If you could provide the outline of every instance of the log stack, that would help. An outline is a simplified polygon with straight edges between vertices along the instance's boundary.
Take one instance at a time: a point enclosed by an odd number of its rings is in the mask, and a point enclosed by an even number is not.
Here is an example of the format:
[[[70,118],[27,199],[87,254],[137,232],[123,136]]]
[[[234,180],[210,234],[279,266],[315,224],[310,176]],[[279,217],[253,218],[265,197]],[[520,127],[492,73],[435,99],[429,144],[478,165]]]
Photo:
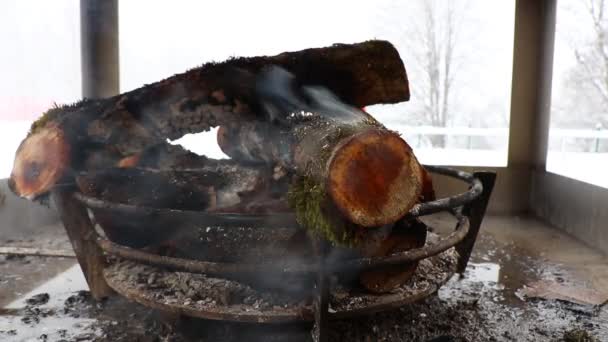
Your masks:
[[[384,40],[284,53],[276,56],[232,59],[221,63],[210,63],[164,80],[111,98],[90,100],[51,109],[32,125],[31,131],[18,148],[9,184],[16,194],[33,200],[45,195],[55,186],[77,181],[82,192],[110,200],[149,206],[169,206],[174,208],[237,213],[270,213],[277,210],[294,210],[299,223],[312,235],[319,236],[337,245],[350,246],[371,257],[420,246],[420,233],[407,234],[408,229],[400,228],[399,234],[385,238],[372,253],[365,246],[377,233],[378,228],[394,225],[417,203],[434,197],[429,176],[399,134],[388,129],[361,108],[372,104],[401,102],[409,100],[409,86],[404,66],[395,48]],[[186,134],[206,131],[218,126],[218,145],[232,160],[214,160],[194,154],[167,143]],[[144,173],[157,185],[159,196],[145,196],[133,189],[143,187],[130,179],[140,180]],[[176,170],[199,170],[197,175],[184,181]],[[370,279],[378,276],[367,276],[368,288],[388,290]],[[175,196],[168,198],[162,189],[170,189]],[[104,169],[103,177],[94,175]],[[132,175],[121,180],[117,178],[128,174]],[[393,276],[401,282],[405,277]]]

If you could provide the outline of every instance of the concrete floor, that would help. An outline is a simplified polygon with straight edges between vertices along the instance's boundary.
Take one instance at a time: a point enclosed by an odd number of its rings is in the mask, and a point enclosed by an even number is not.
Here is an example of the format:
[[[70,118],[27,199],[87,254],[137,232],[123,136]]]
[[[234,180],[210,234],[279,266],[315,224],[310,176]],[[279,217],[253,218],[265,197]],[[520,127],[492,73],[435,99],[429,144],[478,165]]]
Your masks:
[[[500,277],[497,281],[511,290],[515,290],[528,283],[535,280],[530,269],[526,270],[520,267],[535,268],[536,276],[549,280],[551,273],[567,282],[588,287],[592,289],[608,291],[608,257],[580,242],[573,237],[563,233],[534,218],[489,216],[485,218],[472,260],[473,262],[494,263],[500,268]],[[447,224],[445,216],[435,215],[425,221],[441,230],[446,231],[451,225]]]
[[[440,291],[439,298],[447,303],[472,298],[483,303],[486,309],[499,311],[500,315],[489,314],[488,324],[497,324],[495,340],[524,340],[551,341],[571,328],[584,328],[601,341],[608,341],[608,308],[596,302],[608,300],[608,258],[574,239],[534,219],[514,217],[486,217],[469,267],[463,279],[454,279]],[[75,291],[87,289],[74,258],[22,257],[0,256],[0,308],[0,341],[57,340],[105,340],[102,327],[110,327],[125,319],[125,312],[135,311],[127,317],[134,317],[141,308],[121,302],[119,311],[96,311],[86,310],[76,315],[66,305],[81,301],[95,307],[93,302],[81,293],[75,295]],[[34,236],[2,227],[0,238],[0,245],[53,248],[64,249],[70,246],[60,225],[46,227]],[[559,284],[562,291],[557,296],[567,294],[565,301],[575,302],[576,309],[551,311],[554,306],[547,306],[552,300],[531,301],[523,296],[525,288],[541,280]],[[450,218],[437,215],[424,220],[439,232],[446,232],[452,227]],[[49,293],[50,299],[48,303],[33,307],[24,301],[36,293]],[[543,320],[542,329],[518,316]],[[533,307],[537,312],[540,305],[551,314],[530,314]],[[33,309],[38,310],[34,323],[30,318]],[[129,325],[126,329],[136,330],[144,328]]]
[[[75,258],[42,257],[20,256],[0,256],[0,308],[38,286],[46,282],[75,264]],[[3,227],[0,231],[0,247],[24,247],[53,250],[71,250],[71,246],[63,227],[59,224],[40,227],[38,232],[27,231],[22,229],[16,230],[7,229]]]

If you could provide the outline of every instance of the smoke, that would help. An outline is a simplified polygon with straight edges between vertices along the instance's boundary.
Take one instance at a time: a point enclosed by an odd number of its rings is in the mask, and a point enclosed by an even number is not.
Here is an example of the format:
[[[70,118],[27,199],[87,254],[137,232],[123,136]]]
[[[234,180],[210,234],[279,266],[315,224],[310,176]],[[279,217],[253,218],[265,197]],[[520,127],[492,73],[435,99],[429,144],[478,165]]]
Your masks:
[[[318,115],[328,120],[347,122],[354,122],[362,120],[366,117],[364,112],[343,102],[332,92],[328,88],[317,85],[300,85],[295,76],[283,68],[276,66],[269,66],[260,72],[256,79],[255,92],[266,120],[276,124],[288,126],[298,119],[304,119]]]

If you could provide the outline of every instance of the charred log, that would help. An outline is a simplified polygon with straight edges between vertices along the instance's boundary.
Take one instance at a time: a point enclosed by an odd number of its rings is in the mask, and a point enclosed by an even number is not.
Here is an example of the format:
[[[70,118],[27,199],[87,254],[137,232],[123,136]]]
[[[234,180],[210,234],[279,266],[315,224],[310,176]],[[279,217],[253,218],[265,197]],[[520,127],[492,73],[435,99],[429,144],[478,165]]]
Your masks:
[[[85,195],[111,203],[119,203],[148,208],[216,212],[239,214],[257,213],[261,211],[284,212],[289,211],[284,196],[285,190],[277,191],[275,187],[286,186],[287,180],[282,178],[271,182],[271,170],[265,167],[245,167],[228,160],[220,161],[209,159],[204,167],[187,170],[156,170],[137,168],[114,168],[80,173],[76,178],[79,189]],[[174,239],[181,225],[170,217],[164,219],[155,215],[144,215],[136,216],[96,207],[93,211],[96,219],[110,240],[132,247],[155,246]]]
[[[206,166],[198,169],[182,170],[159,170],[136,168],[113,168],[97,171],[83,172],[76,177],[77,184],[83,194],[110,202],[128,204],[153,208],[163,208],[183,210],[208,211],[232,207],[243,202],[251,202],[252,198],[260,197],[267,192],[270,196],[272,186],[271,181],[272,170],[265,167],[245,167],[228,160],[215,160],[209,159]],[[287,182],[283,178],[275,183]]]
[[[381,103],[394,103],[410,98],[405,70],[397,52],[390,43],[382,41],[370,41],[361,44],[343,45],[285,53],[270,57],[237,58],[221,63],[210,63],[164,80],[114,97],[98,100],[85,100],[76,104],[52,109],[33,125],[30,133],[17,151],[11,183],[16,194],[32,198],[47,192],[67,171],[79,171],[123,163],[128,166],[134,162],[123,159],[139,153],[148,146],[181,137],[186,134],[205,131],[213,127],[257,119],[255,95],[250,93],[251,87],[240,87],[248,82],[247,77],[254,75],[269,64],[281,66],[295,74],[301,84],[322,85],[332,90],[343,101],[359,106]],[[53,161],[41,156],[50,155],[49,151],[61,154],[61,158]],[[41,174],[45,179],[31,181]]]

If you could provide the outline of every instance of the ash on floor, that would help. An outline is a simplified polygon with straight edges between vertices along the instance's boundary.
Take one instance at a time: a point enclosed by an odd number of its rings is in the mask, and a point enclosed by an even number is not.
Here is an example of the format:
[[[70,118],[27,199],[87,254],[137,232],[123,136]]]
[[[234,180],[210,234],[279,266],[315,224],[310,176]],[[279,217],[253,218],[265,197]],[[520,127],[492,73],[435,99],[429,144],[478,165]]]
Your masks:
[[[152,303],[166,307],[170,310],[204,311],[217,316],[250,316],[252,320],[265,319],[271,320],[275,317],[296,316],[312,316],[311,302],[313,282],[303,276],[299,276],[303,283],[309,280],[309,286],[295,294],[291,285],[281,289],[279,285],[286,283],[277,281],[273,290],[265,289],[255,285],[249,286],[237,281],[181,272],[173,272],[129,261],[117,260],[104,271],[110,285],[120,293],[143,304]],[[414,275],[408,282],[389,293],[381,295],[372,294],[356,287],[348,287],[334,279],[330,297],[330,310],[334,312],[351,312],[362,311],[390,303],[404,303],[417,298],[425,297],[434,292],[447,281],[456,268],[457,255],[453,248],[436,256],[421,261]],[[248,283],[259,283],[259,279],[255,278]]]
[[[533,220],[513,218],[487,217],[470,264],[463,278],[454,277],[436,295],[418,303],[405,306],[392,312],[373,315],[361,319],[337,321],[330,323],[330,341],[608,341],[608,309],[606,305],[584,305],[562,300],[532,299],[518,296],[518,289],[541,280],[551,280],[566,286],[588,286],[598,291],[608,289],[608,259],[571,238]],[[3,310],[0,314],[0,341],[52,341],[240,341],[310,341],[309,326],[297,325],[264,325],[219,323],[212,321],[162,317],[156,312],[120,298],[114,298],[98,303],[90,299],[87,292],[76,292],[56,294],[49,291],[49,300],[44,304],[46,296],[36,297],[35,306],[28,308],[24,298],[22,307]],[[37,258],[24,265],[22,260],[4,260],[10,267],[13,276],[26,276],[23,266],[38,263]],[[6,289],[0,281],[0,291]]]

